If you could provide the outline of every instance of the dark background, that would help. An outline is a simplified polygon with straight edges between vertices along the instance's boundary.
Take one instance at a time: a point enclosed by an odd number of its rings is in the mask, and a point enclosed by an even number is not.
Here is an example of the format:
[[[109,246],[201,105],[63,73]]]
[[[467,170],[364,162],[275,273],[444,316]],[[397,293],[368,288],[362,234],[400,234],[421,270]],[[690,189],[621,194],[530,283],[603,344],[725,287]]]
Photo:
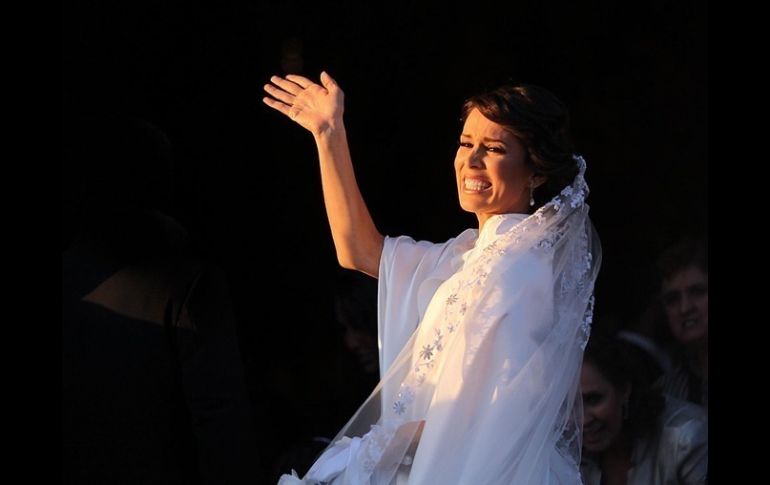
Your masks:
[[[458,207],[452,166],[462,101],[471,94],[509,80],[541,84],[554,92],[570,107],[575,144],[587,160],[592,218],[603,242],[603,264],[596,290],[596,319],[628,323],[640,313],[656,286],[653,258],[680,233],[707,230],[708,208],[707,1],[686,0],[545,2],[527,1],[445,3],[420,1],[354,2],[230,1],[203,5],[187,1],[98,2],[93,0],[62,3],[62,127],[82,116],[119,113],[141,117],[163,129],[175,147],[175,217],[187,227],[200,251],[227,271],[240,337],[266,463],[304,433],[332,434],[351,414],[368,385],[365,379],[355,391],[344,390],[350,380],[332,304],[338,270],[323,205],[315,150],[311,135],[262,103],[262,87],[272,74],[298,73],[317,81],[321,69],[332,74],[346,94],[346,124],[359,183],[379,230],[384,233],[442,242],[477,222]],[[62,161],[63,215],[71,201],[73,181],[65,157]]]

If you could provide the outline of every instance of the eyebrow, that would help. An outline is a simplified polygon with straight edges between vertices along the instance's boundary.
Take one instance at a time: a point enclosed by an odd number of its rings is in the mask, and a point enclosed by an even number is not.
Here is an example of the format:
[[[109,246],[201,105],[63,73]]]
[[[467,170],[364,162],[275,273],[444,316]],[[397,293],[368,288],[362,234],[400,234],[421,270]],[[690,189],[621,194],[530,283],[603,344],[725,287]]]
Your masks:
[[[484,136],[483,141],[488,142],[488,141],[497,142],[507,146],[507,144],[503,141],[499,139],[489,138],[490,137],[485,137]],[[471,138],[471,136],[467,134],[461,134],[461,137],[464,137]]]

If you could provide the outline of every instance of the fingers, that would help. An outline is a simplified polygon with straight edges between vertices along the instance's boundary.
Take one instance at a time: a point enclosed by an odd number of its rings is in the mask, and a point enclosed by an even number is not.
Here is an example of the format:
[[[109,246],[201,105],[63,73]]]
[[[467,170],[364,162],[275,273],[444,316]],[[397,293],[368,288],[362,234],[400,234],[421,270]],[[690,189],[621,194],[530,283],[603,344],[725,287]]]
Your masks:
[[[301,113],[301,109],[295,106],[291,106],[281,102],[268,97],[263,97],[263,102],[272,108],[277,110],[290,118],[295,121],[297,117]]]
[[[289,93],[296,96],[300,92],[304,89],[304,86],[298,85],[297,83],[282,78],[278,76],[272,76],[269,80]],[[290,77],[287,75],[287,79]]]
[[[288,74],[285,79],[292,81],[300,86],[304,89],[306,89],[311,86],[316,84],[305,77],[293,74]]]
[[[288,105],[281,102],[268,97],[263,97],[263,102],[270,107],[290,117],[290,111],[291,107]]]
[[[288,105],[293,105],[295,96],[286,92],[286,91],[277,88],[269,84],[264,85],[264,90],[272,96],[272,97],[277,99]]]
[[[325,88],[329,89],[333,87],[337,87],[337,83],[336,82],[326,71],[322,71],[320,77],[320,79],[322,83]]]

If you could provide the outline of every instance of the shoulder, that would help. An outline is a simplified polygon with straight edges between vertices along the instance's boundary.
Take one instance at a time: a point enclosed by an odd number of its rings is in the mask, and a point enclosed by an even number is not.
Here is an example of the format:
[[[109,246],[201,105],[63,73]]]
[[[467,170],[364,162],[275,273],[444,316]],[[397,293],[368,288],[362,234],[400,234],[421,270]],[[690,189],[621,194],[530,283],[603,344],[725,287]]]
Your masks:
[[[704,408],[698,405],[681,400],[670,396],[666,396],[666,403],[662,417],[663,433],[666,438],[672,441],[676,441],[680,447],[692,447],[707,442],[708,428],[708,419]]]
[[[422,240],[416,240],[409,236],[385,236],[381,261],[381,265],[397,263],[409,266],[416,264],[436,265],[447,258],[452,259],[472,247],[477,231],[468,228],[459,235],[444,242],[438,243]]]
[[[504,279],[507,281],[514,277],[518,280],[523,277],[528,283],[534,285],[538,282],[552,284],[553,275],[552,258],[552,254],[540,251],[529,250],[521,252],[514,252],[502,258],[499,262],[499,268]]]
[[[458,235],[443,242],[436,243],[424,240],[416,240],[412,237],[407,235],[391,236],[384,236],[384,243],[386,247],[393,248],[401,246],[413,246],[425,249],[438,248],[436,249],[471,246],[475,240],[478,234],[477,230],[470,228],[465,230]]]

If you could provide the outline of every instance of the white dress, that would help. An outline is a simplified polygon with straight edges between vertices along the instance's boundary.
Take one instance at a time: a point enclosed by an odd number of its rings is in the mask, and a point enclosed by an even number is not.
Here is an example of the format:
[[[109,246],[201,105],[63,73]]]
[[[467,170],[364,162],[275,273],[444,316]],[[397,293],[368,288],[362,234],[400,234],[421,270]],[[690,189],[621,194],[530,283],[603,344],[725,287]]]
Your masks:
[[[574,185],[532,215],[520,214],[494,215],[487,220],[480,234],[471,228],[443,244],[417,242],[408,237],[386,238],[379,268],[379,335],[381,380],[376,389],[303,478],[284,475],[278,484],[389,485],[470,484],[580,485],[579,465],[581,424],[579,373],[592,315],[594,281],[599,267],[600,247],[583,202],[587,189],[580,173]]]

